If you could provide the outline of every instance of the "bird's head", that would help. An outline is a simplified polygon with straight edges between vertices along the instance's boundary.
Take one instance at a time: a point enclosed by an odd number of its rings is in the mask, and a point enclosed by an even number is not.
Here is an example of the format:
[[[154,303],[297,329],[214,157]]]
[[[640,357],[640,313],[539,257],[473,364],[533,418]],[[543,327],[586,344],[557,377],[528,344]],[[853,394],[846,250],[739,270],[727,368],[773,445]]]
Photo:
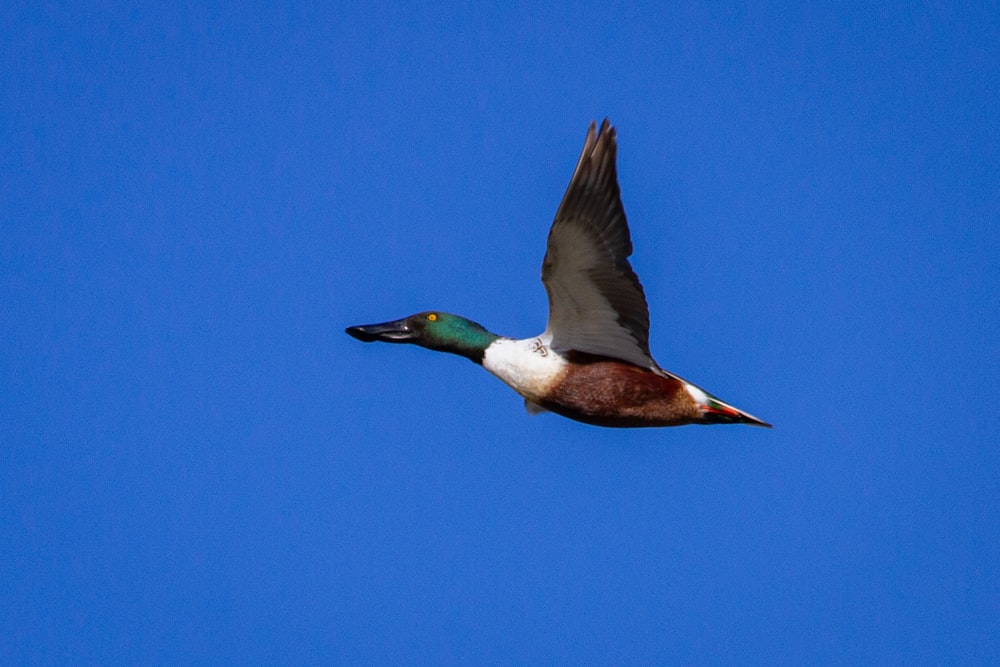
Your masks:
[[[428,311],[415,314],[402,319],[383,323],[348,327],[345,332],[359,340],[366,342],[411,343],[434,350],[458,354],[481,364],[486,349],[498,337],[477,323],[460,316],[438,311]]]

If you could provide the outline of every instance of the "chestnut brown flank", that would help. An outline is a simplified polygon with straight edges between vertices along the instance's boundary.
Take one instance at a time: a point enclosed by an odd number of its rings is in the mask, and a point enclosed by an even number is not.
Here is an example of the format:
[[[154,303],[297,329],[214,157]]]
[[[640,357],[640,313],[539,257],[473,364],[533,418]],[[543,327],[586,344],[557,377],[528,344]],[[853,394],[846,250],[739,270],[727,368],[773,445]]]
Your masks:
[[[653,427],[692,423],[701,419],[701,412],[680,381],[624,362],[574,353],[568,355],[572,365],[542,403],[545,408],[568,417],[596,425],[622,427]]]

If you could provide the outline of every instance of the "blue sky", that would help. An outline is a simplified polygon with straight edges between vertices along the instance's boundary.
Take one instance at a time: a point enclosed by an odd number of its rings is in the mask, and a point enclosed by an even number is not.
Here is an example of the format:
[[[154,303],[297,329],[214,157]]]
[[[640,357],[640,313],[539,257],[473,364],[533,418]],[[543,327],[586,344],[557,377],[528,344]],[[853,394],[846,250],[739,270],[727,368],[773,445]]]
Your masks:
[[[0,441],[0,661],[6,664],[341,663],[345,664],[960,663],[1000,661],[1000,390],[1000,13],[994,3],[809,6],[552,4],[541,7],[362,7],[334,3],[143,7],[52,3],[4,6],[0,69],[0,220]],[[466,360],[408,347],[362,344],[343,334],[346,325],[392,319],[430,308],[463,314],[502,334],[525,337],[544,329],[547,304],[539,276],[546,234],[591,121],[606,116],[619,128],[619,179],[651,312],[651,349],[660,364],[776,426],[772,431],[742,427],[608,430],[547,416],[528,417],[515,393]]]

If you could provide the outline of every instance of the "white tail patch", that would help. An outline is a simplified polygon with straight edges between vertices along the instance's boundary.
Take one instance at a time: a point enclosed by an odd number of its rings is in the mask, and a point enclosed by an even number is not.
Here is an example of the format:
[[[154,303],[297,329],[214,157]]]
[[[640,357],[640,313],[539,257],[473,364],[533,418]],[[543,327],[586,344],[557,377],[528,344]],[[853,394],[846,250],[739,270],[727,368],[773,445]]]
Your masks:
[[[685,381],[684,386],[689,394],[698,404],[703,406],[708,404],[709,397],[703,390]]]

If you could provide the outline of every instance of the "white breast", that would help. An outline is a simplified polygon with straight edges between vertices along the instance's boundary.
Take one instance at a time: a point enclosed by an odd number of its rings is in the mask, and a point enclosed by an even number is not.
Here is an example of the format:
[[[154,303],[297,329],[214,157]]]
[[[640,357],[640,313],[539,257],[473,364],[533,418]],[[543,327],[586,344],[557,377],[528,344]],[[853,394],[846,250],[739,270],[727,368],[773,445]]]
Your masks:
[[[524,397],[533,401],[539,400],[558,379],[567,365],[564,359],[545,345],[539,338],[519,340],[501,338],[494,341],[484,352],[483,367],[503,381]]]

